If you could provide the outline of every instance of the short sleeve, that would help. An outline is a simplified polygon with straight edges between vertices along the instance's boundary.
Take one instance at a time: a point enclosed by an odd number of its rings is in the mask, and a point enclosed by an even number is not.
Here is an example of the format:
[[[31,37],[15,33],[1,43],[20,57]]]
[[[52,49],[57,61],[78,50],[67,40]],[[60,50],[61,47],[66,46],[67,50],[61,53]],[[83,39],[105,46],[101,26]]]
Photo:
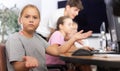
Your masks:
[[[23,57],[24,55],[25,57],[25,51],[22,45],[22,44],[19,39],[13,36],[13,37],[8,39],[6,43],[6,53],[7,57],[10,62],[15,61],[22,61]]]
[[[64,36],[58,31],[57,31],[53,33],[50,38],[49,43],[52,44],[60,44],[60,45],[64,43]]]

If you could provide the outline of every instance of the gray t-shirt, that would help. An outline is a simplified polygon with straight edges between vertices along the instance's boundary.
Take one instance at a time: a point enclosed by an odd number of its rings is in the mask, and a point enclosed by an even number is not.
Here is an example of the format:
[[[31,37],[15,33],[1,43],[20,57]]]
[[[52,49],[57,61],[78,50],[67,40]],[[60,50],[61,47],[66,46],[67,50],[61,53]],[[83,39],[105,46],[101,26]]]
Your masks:
[[[6,43],[6,51],[7,63],[8,71],[14,71],[13,66],[12,67],[11,62],[16,61],[21,61],[23,60],[23,56],[31,56],[37,58],[39,62],[39,66],[36,68],[34,68],[31,70],[28,71],[47,71],[47,69],[45,59],[45,50],[49,45],[47,42],[38,35],[37,36],[36,32],[32,38],[28,38],[24,36],[23,37],[20,33],[16,33],[14,34],[8,38],[8,39]]]

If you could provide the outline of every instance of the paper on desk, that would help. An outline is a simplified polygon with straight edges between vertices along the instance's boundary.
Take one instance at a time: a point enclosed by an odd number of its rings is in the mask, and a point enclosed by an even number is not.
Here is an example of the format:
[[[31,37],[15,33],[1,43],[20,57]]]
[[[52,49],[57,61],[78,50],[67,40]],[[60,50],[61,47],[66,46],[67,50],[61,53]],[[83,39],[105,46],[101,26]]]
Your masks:
[[[94,54],[94,56],[103,57],[120,57],[120,54]]]

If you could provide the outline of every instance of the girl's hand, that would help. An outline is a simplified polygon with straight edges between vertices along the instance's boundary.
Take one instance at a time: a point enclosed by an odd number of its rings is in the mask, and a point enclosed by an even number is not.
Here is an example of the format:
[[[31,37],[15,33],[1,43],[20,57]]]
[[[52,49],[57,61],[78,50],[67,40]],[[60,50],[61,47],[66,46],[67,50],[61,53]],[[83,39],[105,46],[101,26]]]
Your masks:
[[[82,29],[81,31],[80,31],[73,36],[76,40],[81,40],[87,38],[92,35],[92,31],[89,31],[85,33],[84,34]]]
[[[33,68],[38,67],[39,63],[38,65],[38,60],[36,58],[29,56],[25,56],[24,55],[23,60],[25,63],[25,67],[28,68]]]
[[[77,40],[78,43],[82,45],[84,45],[84,42],[81,40]]]

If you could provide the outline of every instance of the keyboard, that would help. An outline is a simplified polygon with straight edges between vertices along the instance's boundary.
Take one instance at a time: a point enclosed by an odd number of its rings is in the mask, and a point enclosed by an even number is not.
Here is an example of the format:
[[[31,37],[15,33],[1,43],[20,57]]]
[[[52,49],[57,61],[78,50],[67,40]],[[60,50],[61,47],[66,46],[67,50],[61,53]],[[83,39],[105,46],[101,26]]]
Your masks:
[[[96,54],[117,54],[117,52],[113,51],[106,51],[96,50],[92,50],[91,53]]]

